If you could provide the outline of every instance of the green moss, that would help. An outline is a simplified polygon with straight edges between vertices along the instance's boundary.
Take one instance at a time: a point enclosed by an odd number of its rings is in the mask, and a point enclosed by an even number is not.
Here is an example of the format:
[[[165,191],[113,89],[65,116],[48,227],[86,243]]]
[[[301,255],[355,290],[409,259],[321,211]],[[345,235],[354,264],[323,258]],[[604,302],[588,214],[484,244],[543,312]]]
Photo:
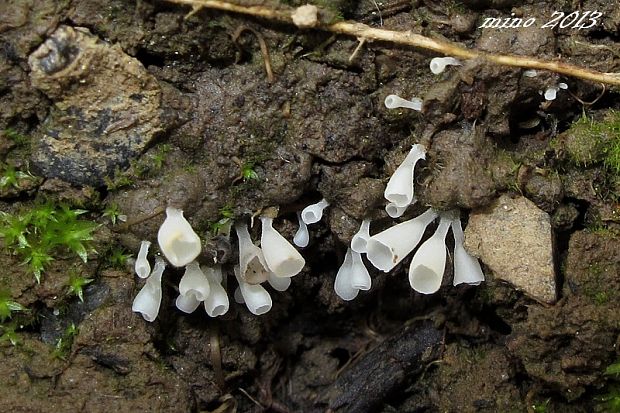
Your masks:
[[[106,256],[106,260],[111,267],[120,269],[124,268],[128,260],[132,255],[127,253],[125,249],[121,247],[117,247],[110,249]]]
[[[219,210],[220,217],[217,221],[209,224],[210,231],[213,236],[216,236],[222,234],[226,234],[230,232],[230,229],[234,220],[234,214],[232,206],[226,205]]]
[[[65,360],[71,349],[72,344],[75,337],[78,333],[78,329],[73,322],[64,330],[62,337],[57,340],[54,351],[52,353],[52,357],[61,359]]]
[[[93,232],[98,225],[91,221],[79,219],[79,217],[88,211],[77,209],[73,209],[66,205],[55,205],[49,202],[39,204],[15,214],[0,212],[0,235],[4,240],[5,247],[12,253],[23,259],[23,263],[29,266],[38,283],[47,265],[54,259],[54,255],[64,251],[73,252],[86,262],[88,258],[88,250],[93,239]]]
[[[0,343],[7,342],[14,346],[19,345],[19,338],[16,332],[17,325],[13,323],[8,325],[0,325],[0,332],[3,334],[0,334]]]
[[[549,412],[549,406],[551,399],[546,399],[545,401],[538,403],[534,403],[532,406],[532,411],[535,413],[545,413]]]
[[[11,187],[18,189],[21,187],[24,181],[32,181],[38,179],[28,171],[27,172],[16,170],[13,165],[8,164],[4,166],[2,173],[0,177],[0,189],[3,189]]]
[[[16,301],[13,301],[11,296],[8,292],[0,291],[0,322],[4,322],[6,320],[11,318],[13,312],[20,312],[27,311],[27,309]]]
[[[620,377],[620,362],[617,361],[608,366],[604,371],[603,374],[608,377],[611,381],[606,387],[604,393],[595,399],[599,402],[599,411],[603,411],[613,413],[620,413],[620,385],[617,383]]]
[[[620,111],[611,110],[600,120],[593,120],[584,115],[577,121],[562,135],[562,139],[552,141],[552,147],[559,149],[563,147],[571,161],[577,165],[588,166],[595,163],[603,162],[606,167],[617,174],[620,173]]]
[[[4,130],[4,135],[16,145],[19,146],[24,146],[30,143],[30,138],[27,136],[18,132],[16,129],[10,128],[8,128]]]
[[[114,178],[105,177],[104,181],[109,192],[113,192],[126,187],[133,185],[133,180],[128,174],[123,172],[119,169],[117,169],[114,174]]]
[[[72,296],[70,295],[77,296],[82,303],[84,301],[83,296],[83,288],[87,285],[94,281],[94,279],[84,277],[83,275],[74,268],[71,272],[70,277],[68,283],[68,288],[67,295]]]

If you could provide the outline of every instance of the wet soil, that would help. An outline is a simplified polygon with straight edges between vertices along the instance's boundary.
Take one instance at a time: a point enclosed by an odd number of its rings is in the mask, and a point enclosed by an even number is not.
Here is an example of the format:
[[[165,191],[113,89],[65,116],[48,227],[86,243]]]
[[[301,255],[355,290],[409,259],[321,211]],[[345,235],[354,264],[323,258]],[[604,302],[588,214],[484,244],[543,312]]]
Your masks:
[[[354,53],[358,40],[207,9],[188,15],[189,8],[158,0],[11,0],[0,3],[0,153],[4,175],[9,165],[32,175],[0,190],[0,210],[9,213],[28,208],[42,198],[89,210],[83,218],[99,222],[87,264],[69,254],[55,257],[38,285],[28,268],[5,247],[0,254],[0,297],[25,307],[0,322],[0,405],[4,411],[31,412],[163,411],[168,412],[566,412],[619,411],[620,393],[617,375],[604,373],[620,357],[620,178],[599,142],[620,141],[620,123],[612,110],[620,110],[617,89],[609,88],[599,100],[601,86],[543,71],[530,78],[523,71],[472,60],[434,76],[428,68],[432,53],[374,42]],[[441,291],[429,297],[412,292],[407,281],[408,258],[387,275],[370,268],[374,286],[349,303],[338,299],[332,285],[350,240],[365,217],[372,218],[372,234],[392,225],[384,210],[383,187],[415,142],[427,144],[428,154],[415,172],[418,202],[402,219],[411,218],[430,206],[441,210],[459,208],[465,225],[469,212],[483,210],[503,194],[526,197],[548,216],[552,226],[558,302],[545,305],[493,276],[486,266],[487,281],[479,286],[452,286],[451,258]],[[141,239],[155,240],[165,206],[181,208],[204,242],[201,263],[220,262],[230,274],[237,259],[236,243],[217,227],[222,218],[245,220],[265,207],[280,207],[274,226],[290,241],[297,228],[297,211],[324,197],[331,203],[322,222],[312,226],[310,245],[302,251],[307,264],[287,292],[274,294],[272,311],[257,318],[236,302],[225,316],[211,320],[201,311],[186,316],[173,307],[182,270],[167,269],[161,310],[154,324],[131,312],[131,303],[142,283],[133,273],[132,262],[114,262],[114,251],[136,255]],[[620,9],[615,1],[467,1],[319,1],[326,15],[446,39],[484,50],[562,60],[604,72],[620,72]],[[590,29],[543,29],[539,26],[555,11],[600,10],[600,24]],[[612,133],[594,142],[582,139],[573,125],[585,114],[591,120],[616,122]],[[536,27],[503,30],[479,27],[486,17],[509,16],[536,16]],[[383,99],[390,94],[425,99],[424,112],[385,109]],[[94,281],[84,288],[84,302],[67,292],[70,275],[78,271]],[[542,91],[563,81],[569,85],[554,101],[544,101]],[[285,8],[306,2],[269,0],[237,2]],[[269,80],[258,41],[266,42],[274,78]],[[128,220],[114,224],[104,213],[113,204]],[[225,278],[232,296],[234,276]]]

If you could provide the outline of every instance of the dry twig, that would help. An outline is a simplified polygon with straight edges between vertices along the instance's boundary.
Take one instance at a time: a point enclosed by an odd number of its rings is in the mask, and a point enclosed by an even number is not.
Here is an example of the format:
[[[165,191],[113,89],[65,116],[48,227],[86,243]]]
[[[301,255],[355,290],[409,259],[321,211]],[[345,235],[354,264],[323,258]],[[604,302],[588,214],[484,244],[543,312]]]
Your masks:
[[[344,21],[331,23],[320,22],[313,28],[369,41],[382,41],[430,50],[438,53],[463,59],[483,59],[493,63],[508,66],[532,69],[547,70],[569,76],[606,84],[620,85],[620,73],[603,73],[558,61],[553,61],[524,56],[495,54],[472,49],[467,49],[451,42],[432,39],[409,31],[403,32],[371,27],[361,23]],[[283,23],[293,24],[292,15],[293,9],[274,9],[263,6],[243,6],[221,0],[167,0],[174,3],[188,5],[193,8],[192,13],[202,8],[214,9],[248,15],[277,21]]]

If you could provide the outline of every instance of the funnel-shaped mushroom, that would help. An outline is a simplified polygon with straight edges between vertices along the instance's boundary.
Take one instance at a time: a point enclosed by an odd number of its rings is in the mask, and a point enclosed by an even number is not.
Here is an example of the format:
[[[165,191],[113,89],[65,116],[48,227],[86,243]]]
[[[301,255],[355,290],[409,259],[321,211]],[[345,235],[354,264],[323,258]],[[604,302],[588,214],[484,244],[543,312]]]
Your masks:
[[[275,276],[282,277],[291,277],[299,273],[305,265],[305,260],[297,250],[280,234],[272,227],[273,219],[269,217],[261,217],[262,226],[261,245],[264,257],[268,267]]]
[[[420,99],[415,97],[410,100],[407,100],[395,94],[391,94],[386,97],[384,101],[384,104],[388,109],[405,108],[411,109],[417,111],[422,111],[423,101]]]
[[[367,242],[370,237],[369,230],[370,223],[370,219],[364,219],[361,224],[360,228],[356,234],[352,237],[351,244],[351,248],[354,252],[361,253],[367,253]]]
[[[264,258],[263,251],[252,242],[248,229],[245,223],[240,222],[235,225],[235,229],[238,237],[239,247],[239,261],[240,277],[246,282],[252,284],[259,284],[265,281],[270,273]]]
[[[239,267],[234,268],[235,275],[239,284],[240,297],[236,294],[236,299],[242,298],[250,312],[256,315],[261,315],[267,313],[272,308],[272,300],[266,289],[259,284],[252,285],[247,283],[240,278],[239,273]]]
[[[425,159],[426,153],[426,149],[423,145],[415,144],[405,159],[392,175],[385,189],[384,196],[395,208],[405,208],[413,202],[414,198],[414,172],[415,166],[420,159]]]
[[[134,268],[137,275],[141,278],[146,278],[150,274],[151,270],[150,264],[147,257],[148,252],[151,242],[143,240],[141,243],[137,258],[135,264]]]
[[[451,223],[450,219],[442,217],[435,233],[419,247],[412,260],[409,270],[409,281],[412,288],[416,291],[425,294],[432,294],[439,290],[442,281],[445,268],[446,258],[446,249],[445,238]]]
[[[478,260],[474,257],[467,253],[463,245],[464,236],[459,216],[452,221],[451,226],[455,241],[454,256],[454,273],[453,286],[464,283],[472,285],[479,285],[485,278]]]
[[[302,210],[301,214],[301,218],[304,223],[308,225],[313,224],[321,220],[323,214],[323,210],[330,205],[326,199],[322,199],[322,200],[315,204],[308,205],[307,207]]]
[[[378,269],[387,272],[393,268],[409,254],[417,245],[421,239],[427,226],[438,216],[434,210],[429,209],[425,212],[416,218],[398,224],[370,237],[367,243],[367,257],[372,264]]]
[[[349,301],[355,298],[358,294],[360,290],[369,290],[371,286],[371,278],[363,262],[360,254],[349,248],[346,253],[344,262],[337,273],[334,285],[334,289],[337,295],[345,301]]]
[[[132,311],[141,313],[145,320],[151,322],[155,320],[158,314],[161,302],[162,294],[161,281],[162,275],[166,265],[164,260],[159,257],[156,257],[154,268],[150,276],[146,279],[146,283],[136,296],[132,305]]]
[[[309,243],[309,232],[308,228],[306,224],[302,219],[300,213],[298,213],[298,220],[299,226],[298,230],[294,236],[293,241],[295,245],[302,248],[306,247]]]
[[[218,266],[214,268],[204,267],[202,269],[209,283],[210,289],[210,293],[205,300],[204,303],[205,310],[210,317],[216,317],[225,314],[229,308],[229,300],[226,292],[222,285],[222,276],[221,267]]]
[[[195,259],[199,254],[201,250],[201,243],[199,238],[183,215],[183,211],[170,207],[166,209],[167,217],[158,232],[158,242],[161,250],[166,258],[173,266],[178,267],[186,265]]]
[[[451,65],[460,66],[462,62],[453,57],[438,57],[431,59],[430,65],[430,69],[433,74],[438,74],[444,71],[446,66]]]

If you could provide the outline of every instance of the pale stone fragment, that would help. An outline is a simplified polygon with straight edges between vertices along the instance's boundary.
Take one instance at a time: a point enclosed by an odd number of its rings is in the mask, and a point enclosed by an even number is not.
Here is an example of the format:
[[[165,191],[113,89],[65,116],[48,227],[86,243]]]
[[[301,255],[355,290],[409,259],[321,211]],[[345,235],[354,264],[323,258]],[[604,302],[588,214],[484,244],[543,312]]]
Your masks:
[[[472,212],[465,233],[465,248],[471,254],[477,257],[492,271],[494,278],[506,281],[533,298],[546,303],[553,303],[557,300],[553,251],[553,236],[549,215],[540,209],[532,202],[524,197],[512,198],[504,194],[488,208]]]

